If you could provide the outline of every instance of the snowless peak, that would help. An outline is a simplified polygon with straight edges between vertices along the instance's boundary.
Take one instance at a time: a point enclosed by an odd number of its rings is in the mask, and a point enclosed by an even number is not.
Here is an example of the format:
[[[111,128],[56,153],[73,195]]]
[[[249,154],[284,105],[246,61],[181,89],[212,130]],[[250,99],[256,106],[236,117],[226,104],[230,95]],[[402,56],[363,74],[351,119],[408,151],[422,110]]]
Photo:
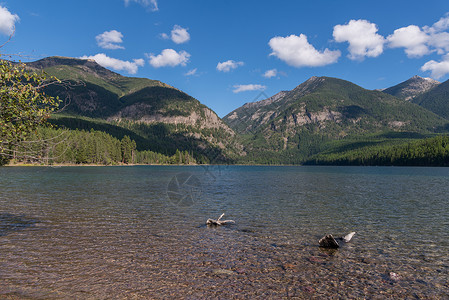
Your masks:
[[[426,92],[431,89],[440,84],[440,82],[430,78],[425,78],[415,75],[409,79],[399,84],[389,88],[385,89],[384,92],[403,99],[407,101],[411,100],[417,96]]]
[[[422,78],[425,80],[432,83],[439,84],[440,82],[431,78],[427,77],[424,77],[426,78]]]
[[[415,80],[426,81],[432,83],[439,84],[440,82],[431,78],[427,77],[424,78],[420,76],[416,75],[410,78],[410,80],[412,80],[417,81]]]

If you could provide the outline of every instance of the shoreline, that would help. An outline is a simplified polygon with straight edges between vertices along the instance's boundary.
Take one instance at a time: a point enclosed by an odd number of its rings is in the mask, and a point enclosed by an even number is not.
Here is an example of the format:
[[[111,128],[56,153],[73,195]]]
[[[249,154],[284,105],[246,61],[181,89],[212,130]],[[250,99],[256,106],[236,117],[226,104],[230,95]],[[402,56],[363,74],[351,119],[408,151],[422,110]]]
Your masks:
[[[302,167],[306,166],[325,167],[408,167],[431,168],[449,168],[449,166],[421,165],[339,165],[331,164],[327,165],[321,164],[300,164],[296,165],[290,164],[271,164],[273,165],[267,164],[118,164],[114,165],[92,164],[54,164],[50,165],[34,164],[6,164],[0,167],[51,167],[55,168],[64,167],[122,167],[145,166],[207,166],[255,166],[278,167]]]
[[[53,164],[49,165],[37,164],[27,164],[23,163],[25,164],[6,164],[2,167],[121,167],[142,166],[198,166],[198,164],[184,164],[180,165],[172,164],[118,164],[114,165],[94,164]]]

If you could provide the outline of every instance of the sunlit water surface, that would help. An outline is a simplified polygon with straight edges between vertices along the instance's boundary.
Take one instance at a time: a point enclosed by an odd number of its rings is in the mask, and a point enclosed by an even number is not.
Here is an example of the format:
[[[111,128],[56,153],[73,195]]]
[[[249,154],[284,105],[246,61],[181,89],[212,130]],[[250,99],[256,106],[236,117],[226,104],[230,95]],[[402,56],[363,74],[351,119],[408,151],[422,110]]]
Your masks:
[[[171,298],[324,298],[329,297],[356,298],[416,298],[447,299],[449,295],[449,168],[337,167],[254,167],[240,166],[174,167],[140,166],[136,167],[28,167],[0,168],[0,299],[58,299]],[[327,251],[318,247],[318,241],[324,234],[343,235],[353,231],[357,232],[352,241],[336,251]],[[235,225],[213,228],[204,225],[208,218],[216,219],[225,212],[225,219],[235,220]]]

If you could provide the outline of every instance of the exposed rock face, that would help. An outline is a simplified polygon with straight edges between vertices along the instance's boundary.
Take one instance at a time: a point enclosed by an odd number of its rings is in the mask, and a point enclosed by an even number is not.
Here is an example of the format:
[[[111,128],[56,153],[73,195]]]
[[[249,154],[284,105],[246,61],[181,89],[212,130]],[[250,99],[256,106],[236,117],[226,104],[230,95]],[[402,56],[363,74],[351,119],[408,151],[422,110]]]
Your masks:
[[[325,107],[323,110],[315,112],[307,112],[304,106],[303,106],[298,113],[293,113],[289,115],[284,116],[284,121],[287,125],[289,127],[302,126],[306,124],[316,123],[320,126],[325,126],[325,121],[332,121],[338,123],[342,120],[342,115],[340,112],[331,110],[330,108]]]
[[[114,115],[108,118],[109,121],[113,121],[128,120],[146,123],[148,124],[155,123],[182,124],[203,129],[222,129],[233,136],[235,134],[233,130],[223,123],[219,117],[211,110],[207,108],[200,108],[200,112],[192,111],[187,116],[181,115],[177,115],[173,116],[164,114],[164,111],[154,112],[152,106],[146,103],[136,103],[124,108]]]
[[[416,75],[406,81],[392,87],[383,90],[383,92],[387,93],[402,99],[409,101],[417,96],[422,94],[426,92],[440,84],[441,83],[430,78],[423,78]]]
[[[314,76],[309,79],[290,91],[282,91],[266,99],[260,101],[247,103],[241,107],[233,111],[222,119],[232,128],[240,133],[251,133],[262,125],[267,124],[281,114],[283,108],[293,101],[310,93],[320,84],[324,82],[325,78],[323,77],[316,77]]]

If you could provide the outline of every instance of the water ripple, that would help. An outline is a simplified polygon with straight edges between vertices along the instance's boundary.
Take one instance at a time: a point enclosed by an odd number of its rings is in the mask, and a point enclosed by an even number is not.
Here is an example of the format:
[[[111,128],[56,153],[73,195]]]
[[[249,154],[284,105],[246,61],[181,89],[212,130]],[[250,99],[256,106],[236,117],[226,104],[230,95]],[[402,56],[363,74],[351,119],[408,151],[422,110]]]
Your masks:
[[[100,299],[145,298],[159,299],[174,298],[327,298],[333,296],[344,298],[445,298],[449,295],[448,270],[449,214],[448,210],[449,174],[448,169],[428,168],[352,168],[296,167],[235,167],[208,170],[215,172],[213,177],[201,167],[53,168],[0,168],[0,298]],[[201,191],[191,206],[177,207],[168,199],[167,190],[170,179],[182,172],[191,172],[201,183]],[[353,241],[335,252],[317,248],[317,240],[326,233],[344,234],[353,230],[357,231]],[[228,227],[210,228],[204,225],[206,218],[217,218],[223,212],[237,223]],[[392,272],[399,277],[390,277]]]

